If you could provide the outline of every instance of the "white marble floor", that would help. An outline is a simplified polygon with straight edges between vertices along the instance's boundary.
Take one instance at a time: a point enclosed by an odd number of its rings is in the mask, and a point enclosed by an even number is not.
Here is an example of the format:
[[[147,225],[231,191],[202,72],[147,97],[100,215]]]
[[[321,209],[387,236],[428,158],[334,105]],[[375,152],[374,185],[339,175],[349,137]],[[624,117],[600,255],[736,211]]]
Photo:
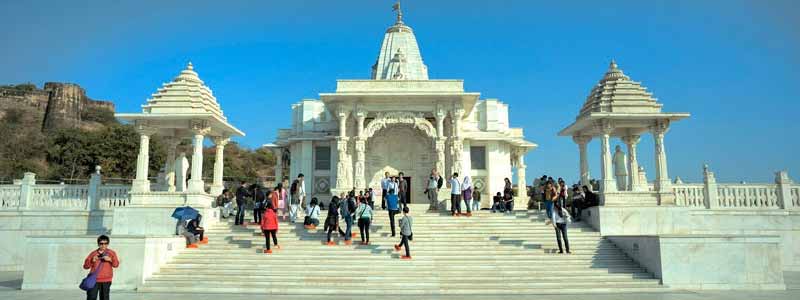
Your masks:
[[[708,300],[712,299],[727,300],[788,300],[800,299],[800,272],[785,272],[786,291],[765,292],[757,291],[720,291],[696,292],[692,291],[682,292],[651,294],[620,294],[552,295],[534,295],[515,297],[517,299],[610,300],[644,300],[648,299],[659,300]],[[9,300],[35,299],[40,300],[80,299],[85,298],[85,293],[77,289],[64,291],[20,291],[22,272],[0,272],[0,299]],[[112,298],[116,300],[166,300],[185,299],[200,300],[233,299],[249,300],[264,297],[260,295],[255,297],[251,294],[183,294],[116,292],[112,292]],[[351,295],[331,296],[320,296],[316,295],[302,296],[292,296],[270,295],[269,299],[295,299],[299,300],[340,299],[356,300],[363,299],[380,299],[380,297]],[[491,295],[478,295],[474,296],[450,296],[444,297],[431,296],[413,297],[415,299],[493,299]],[[385,298],[398,298],[388,293]]]

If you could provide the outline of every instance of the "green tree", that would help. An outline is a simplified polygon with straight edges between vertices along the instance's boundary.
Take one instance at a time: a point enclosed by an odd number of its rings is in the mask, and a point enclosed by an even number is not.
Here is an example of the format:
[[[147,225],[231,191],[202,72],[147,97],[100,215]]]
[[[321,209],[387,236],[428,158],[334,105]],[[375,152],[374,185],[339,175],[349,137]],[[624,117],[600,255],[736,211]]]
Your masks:
[[[45,137],[39,130],[38,120],[32,115],[21,109],[12,108],[6,110],[0,125],[0,179],[6,181],[21,178],[24,172],[33,172],[42,175],[46,174],[48,169],[44,157],[46,146],[46,141]]]

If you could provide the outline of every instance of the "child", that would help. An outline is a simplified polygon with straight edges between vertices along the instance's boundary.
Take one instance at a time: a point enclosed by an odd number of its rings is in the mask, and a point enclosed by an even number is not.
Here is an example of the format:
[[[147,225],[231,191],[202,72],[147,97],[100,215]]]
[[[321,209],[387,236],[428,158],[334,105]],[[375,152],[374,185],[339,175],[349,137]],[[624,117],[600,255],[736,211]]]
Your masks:
[[[402,259],[409,260],[411,259],[409,246],[408,241],[413,238],[412,225],[412,219],[409,215],[409,210],[408,206],[403,207],[403,212],[404,216],[400,219],[400,231],[401,239],[400,244],[394,246],[395,250],[399,251],[401,247],[405,247],[405,255],[400,257]]]
[[[271,236],[276,249],[280,249],[277,239],[278,222],[277,218],[276,209],[273,205],[271,201],[267,201],[265,211],[261,219],[261,228],[266,240],[266,248],[263,253],[271,254],[272,252],[269,241],[270,236]]]

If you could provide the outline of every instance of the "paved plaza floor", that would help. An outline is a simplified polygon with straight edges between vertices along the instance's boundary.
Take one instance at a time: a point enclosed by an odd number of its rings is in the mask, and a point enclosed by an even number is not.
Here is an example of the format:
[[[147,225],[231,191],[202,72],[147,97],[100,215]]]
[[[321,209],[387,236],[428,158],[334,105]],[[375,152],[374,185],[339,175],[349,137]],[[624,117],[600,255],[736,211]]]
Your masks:
[[[785,280],[788,290],[763,292],[759,291],[714,291],[702,292],[686,291],[652,294],[631,293],[621,294],[596,294],[552,295],[532,295],[514,296],[515,299],[594,300],[643,300],[647,299],[662,300],[705,300],[709,299],[730,300],[790,300],[800,299],[800,272],[785,272]],[[0,272],[0,299],[7,300],[35,299],[42,300],[85,299],[85,293],[77,289],[62,291],[21,291],[22,272]],[[118,291],[112,291],[112,299],[117,300],[170,300],[183,299],[200,300],[233,299],[250,300],[260,298],[266,295],[240,294],[177,294],[155,293],[142,293]],[[352,295],[330,296],[310,295],[304,296],[290,295],[268,295],[269,299],[295,299],[299,300],[338,299],[368,300],[382,298],[372,295],[366,296]],[[421,295],[412,297],[414,299],[482,299],[493,299],[491,295],[459,296],[435,296]],[[398,298],[387,291],[386,298]],[[565,284],[569,284],[569,280],[565,279]]]

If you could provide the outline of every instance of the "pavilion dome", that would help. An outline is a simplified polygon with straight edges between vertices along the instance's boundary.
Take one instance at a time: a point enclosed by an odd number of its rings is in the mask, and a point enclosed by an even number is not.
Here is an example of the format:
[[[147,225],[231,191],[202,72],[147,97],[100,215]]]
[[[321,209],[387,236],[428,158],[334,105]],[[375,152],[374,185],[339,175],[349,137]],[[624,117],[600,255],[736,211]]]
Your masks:
[[[210,88],[206,86],[194,69],[190,61],[187,66],[173,81],[164,84],[152,96],[143,107],[143,113],[147,114],[194,115],[212,115],[223,121],[227,120],[220,107]]]
[[[618,66],[615,61],[612,60],[607,71],[603,77],[591,91],[580,111],[579,117],[588,115],[593,112],[616,113],[660,113],[662,104],[658,103],[656,98],[639,82],[632,81]]]
[[[376,80],[428,80],[428,73],[427,68],[422,59],[418,44],[412,29],[402,22],[402,13],[398,13],[396,23],[387,29],[376,62],[373,66],[371,79]]]

